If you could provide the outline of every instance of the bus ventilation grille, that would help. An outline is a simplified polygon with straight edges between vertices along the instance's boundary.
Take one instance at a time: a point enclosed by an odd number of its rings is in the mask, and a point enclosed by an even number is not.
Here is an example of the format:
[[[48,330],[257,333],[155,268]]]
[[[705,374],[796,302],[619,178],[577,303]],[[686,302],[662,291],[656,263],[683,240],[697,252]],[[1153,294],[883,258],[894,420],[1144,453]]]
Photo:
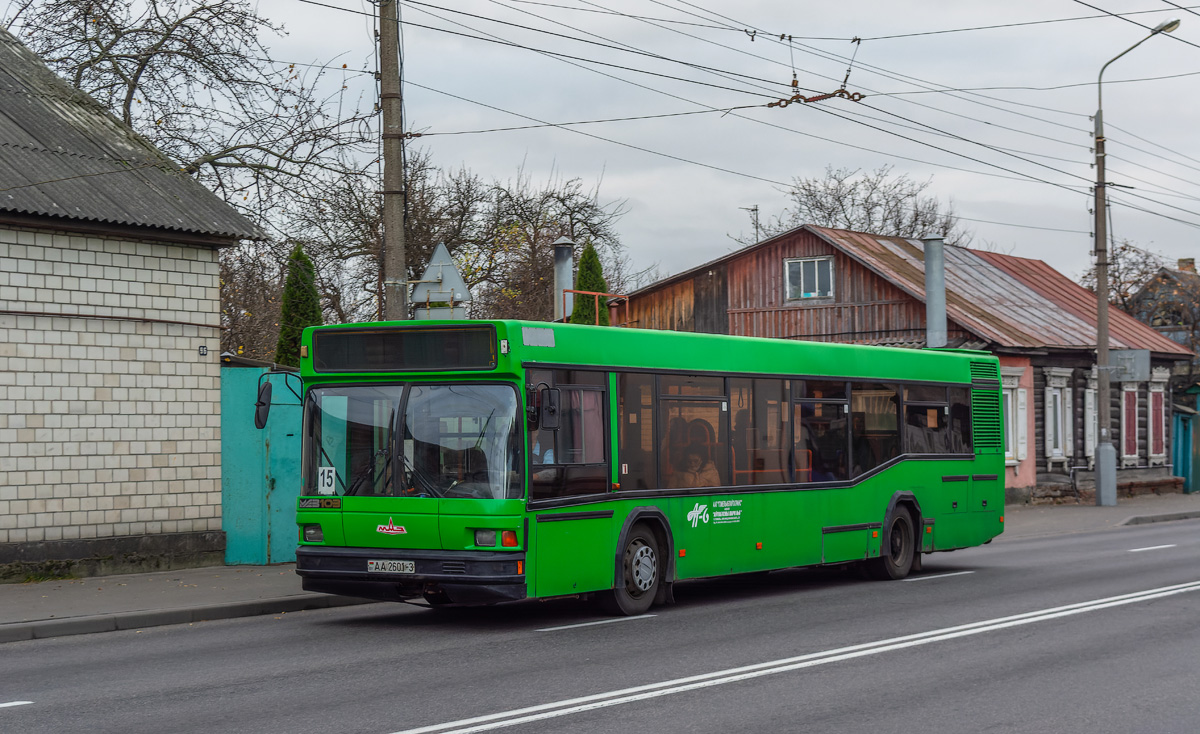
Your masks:
[[[442,564],[442,572],[446,574],[467,574],[466,561],[444,561]]]
[[[999,391],[972,390],[973,434],[976,453],[983,454],[1000,453],[1003,449],[1003,429],[1001,399]]]
[[[973,362],[970,362],[970,371],[972,382],[989,382],[998,383],[1000,379],[998,367],[995,363],[987,362]]]

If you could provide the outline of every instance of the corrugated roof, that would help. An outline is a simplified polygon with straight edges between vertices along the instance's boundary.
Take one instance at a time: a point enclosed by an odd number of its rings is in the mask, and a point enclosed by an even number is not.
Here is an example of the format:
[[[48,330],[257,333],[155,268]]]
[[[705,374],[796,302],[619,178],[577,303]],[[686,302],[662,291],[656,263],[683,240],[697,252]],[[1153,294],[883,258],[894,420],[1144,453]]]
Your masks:
[[[1086,349],[1096,344],[1096,296],[1041,261],[951,246],[945,248],[947,303],[947,316],[966,328],[1004,347]],[[920,240],[881,236],[807,225],[806,228],[858,260],[917,299],[924,302],[924,243]],[[1110,342],[1113,349],[1144,349],[1182,359],[1192,356],[1185,349],[1118,309],[1110,309]]]
[[[1042,261],[989,252],[976,252],[977,256],[1012,274],[1041,296],[1056,303],[1086,323],[1086,330],[1080,335],[1085,339],[1084,344],[1096,342],[1097,304],[1095,294],[1067,278]],[[1109,308],[1109,328],[1111,348],[1145,349],[1166,354],[1178,354],[1182,358],[1194,356],[1184,348],[1118,308]]]
[[[1096,340],[1096,302],[1095,295],[1041,261],[952,246],[945,247],[947,317],[989,343],[1000,347],[1031,348],[1095,349]],[[794,234],[799,228],[813,233],[919,301],[924,302],[924,243],[918,239],[891,237],[811,225],[805,225],[648,285],[628,295],[633,297],[690,276]],[[1115,307],[1110,313],[1110,344],[1113,349],[1144,349],[1176,359],[1189,359],[1194,354]]]
[[[51,72],[38,58],[5,29],[0,28],[0,211],[31,215],[43,215],[91,222],[155,228],[229,239],[257,239],[265,235],[224,201],[179,170],[178,166],[116,119],[88,95],[77,90]]]

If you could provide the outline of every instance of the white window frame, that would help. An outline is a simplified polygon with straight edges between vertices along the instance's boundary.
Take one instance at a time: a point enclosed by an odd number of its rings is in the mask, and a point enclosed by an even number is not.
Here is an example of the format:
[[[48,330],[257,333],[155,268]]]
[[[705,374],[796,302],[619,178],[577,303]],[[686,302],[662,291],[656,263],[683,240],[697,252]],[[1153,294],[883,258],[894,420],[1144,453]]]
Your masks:
[[[1073,431],[1074,416],[1073,411],[1073,391],[1071,383],[1073,368],[1043,368],[1046,380],[1044,391],[1043,418],[1044,424],[1044,451],[1049,469],[1055,464],[1060,462],[1064,468],[1068,467],[1074,454]]]
[[[1004,417],[1005,463],[1009,466],[1015,466],[1027,458],[1027,390],[1019,387],[1019,382],[1024,372],[1024,368],[1002,367],[1001,371],[1002,393]]]
[[[835,280],[834,257],[830,255],[826,256],[797,258],[786,258],[783,265],[784,295],[786,301],[801,301],[834,298],[835,292]],[[829,277],[829,293],[812,292],[810,296],[802,290],[800,296],[792,296],[792,285],[790,275],[790,264],[806,262],[828,263]],[[801,266],[801,277],[803,280],[803,266]],[[801,288],[806,284],[801,283]],[[819,273],[817,279],[819,284]]]
[[[1139,417],[1138,402],[1138,382],[1124,382],[1122,388],[1120,425],[1121,431],[1119,444],[1121,455],[1121,467],[1137,467],[1139,462],[1137,421]],[[1128,409],[1131,403],[1133,407],[1133,436],[1132,447],[1127,439],[1127,430],[1129,418]]]
[[[1168,405],[1166,387],[1170,374],[1170,370],[1166,368],[1153,368],[1149,385],[1148,406],[1148,423],[1149,429],[1148,444],[1149,466],[1165,465],[1170,450],[1168,444]],[[1158,422],[1154,420],[1153,402],[1156,395],[1159,395],[1162,405],[1161,412]],[[1161,453],[1154,453],[1154,446],[1156,438],[1160,441],[1163,449]]]

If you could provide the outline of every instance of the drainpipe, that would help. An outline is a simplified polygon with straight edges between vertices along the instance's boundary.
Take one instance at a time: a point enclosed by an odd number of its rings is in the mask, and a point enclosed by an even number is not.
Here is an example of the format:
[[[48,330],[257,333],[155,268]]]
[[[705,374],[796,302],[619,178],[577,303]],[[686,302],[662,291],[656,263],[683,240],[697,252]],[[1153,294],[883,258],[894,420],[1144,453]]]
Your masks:
[[[944,240],[940,237],[923,239],[924,251],[926,309],[926,339],[928,348],[938,348],[947,346],[947,330],[944,255]]]
[[[566,321],[573,309],[573,300],[574,294],[563,292],[574,288],[573,271],[573,253],[575,246],[574,242],[565,237],[562,237],[554,243],[554,280],[553,284],[554,298],[554,320],[560,322]]]

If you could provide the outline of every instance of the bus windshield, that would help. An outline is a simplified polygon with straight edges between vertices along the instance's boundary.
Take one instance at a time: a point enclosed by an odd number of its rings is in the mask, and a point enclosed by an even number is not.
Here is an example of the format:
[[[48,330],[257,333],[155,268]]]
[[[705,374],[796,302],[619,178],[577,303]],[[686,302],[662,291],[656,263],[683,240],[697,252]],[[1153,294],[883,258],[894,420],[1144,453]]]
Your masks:
[[[310,391],[306,424],[306,439],[309,456],[304,494],[355,496],[410,496],[489,499],[521,498],[522,492],[517,392],[510,385],[445,384],[431,385],[369,385],[315,388]]]

